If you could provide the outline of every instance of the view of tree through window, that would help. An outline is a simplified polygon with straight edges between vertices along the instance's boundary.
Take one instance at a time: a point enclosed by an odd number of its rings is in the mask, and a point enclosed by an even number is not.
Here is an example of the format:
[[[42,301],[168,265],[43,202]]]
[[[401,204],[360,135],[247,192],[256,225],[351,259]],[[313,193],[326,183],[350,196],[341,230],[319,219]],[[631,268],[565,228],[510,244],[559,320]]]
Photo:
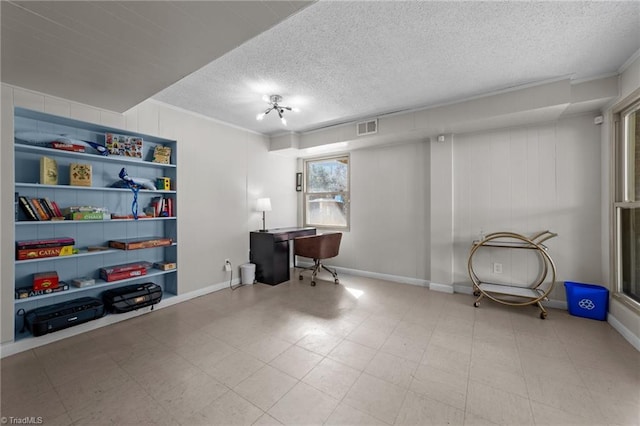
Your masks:
[[[306,178],[305,193],[305,225],[321,227],[345,228],[349,226],[348,218],[349,192],[349,156],[342,156],[329,158],[310,160],[305,161],[305,174]]]

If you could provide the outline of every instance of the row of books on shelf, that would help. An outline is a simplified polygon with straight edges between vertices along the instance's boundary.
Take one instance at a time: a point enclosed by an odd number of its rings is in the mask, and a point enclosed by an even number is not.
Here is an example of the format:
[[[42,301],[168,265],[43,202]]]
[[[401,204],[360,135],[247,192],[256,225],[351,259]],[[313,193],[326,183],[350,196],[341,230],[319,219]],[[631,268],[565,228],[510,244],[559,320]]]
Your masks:
[[[146,275],[148,270],[152,268],[166,271],[176,269],[176,263],[163,261],[153,263],[145,261],[141,261],[100,268],[98,274],[100,279],[109,283],[121,280],[138,277]],[[15,289],[15,299],[21,299],[67,291],[70,287],[69,283],[59,280],[57,271],[33,273],[33,285],[22,287]],[[96,279],[91,277],[80,277],[71,280],[71,285],[77,288],[85,288],[96,284]]]
[[[79,253],[79,249],[74,248],[75,240],[70,237],[56,237],[58,238],[16,241],[16,260],[24,260],[67,256]],[[152,236],[154,237],[141,237],[113,240],[109,240],[106,246],[93,246],[87,247],[87,251],[99,251],[111,249],[129,250],[133,250],[162,247],[173,245],[173,239],[169,237]]]
[[[16,214],[16,221],[26,220],[29,221],[49,221],[72,220],[100,220],[123,219],[133,218],[133,215],[125,214],[126,215],[112,214],[105,207],[85,206],[72,206],[61,209],[56,202],[46,197],[39,198],[22,196],[15,192]],[[174,217],[174,202],[173,198],[159,196],[161,197],[154,197],[143,215],[139,215],[138,218],[168,217]]]

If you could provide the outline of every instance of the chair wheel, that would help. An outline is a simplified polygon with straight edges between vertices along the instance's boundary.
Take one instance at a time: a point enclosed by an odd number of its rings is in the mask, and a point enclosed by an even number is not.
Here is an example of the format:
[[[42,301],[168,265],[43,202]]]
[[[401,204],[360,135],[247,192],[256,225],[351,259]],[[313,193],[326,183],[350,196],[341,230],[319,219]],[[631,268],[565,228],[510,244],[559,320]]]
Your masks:
[[[480,304],[479,303],[479,302],[475,302],[474,301],[473,306],[477,308],[477,306],[478,308]]]
[[[547,313],[545,312],[541,312],[540,314],[540,318],[542,319],[546,319],[547,317]]]
[[[339,284],[339,280],[337,279],[335,279],[334,282],[337,286]]]
[[[303,276],[301,275],[299,275],[299,280],[303,280]]]
[[[316,286],[316,285],[315,281],[311,281],[311,286]]]

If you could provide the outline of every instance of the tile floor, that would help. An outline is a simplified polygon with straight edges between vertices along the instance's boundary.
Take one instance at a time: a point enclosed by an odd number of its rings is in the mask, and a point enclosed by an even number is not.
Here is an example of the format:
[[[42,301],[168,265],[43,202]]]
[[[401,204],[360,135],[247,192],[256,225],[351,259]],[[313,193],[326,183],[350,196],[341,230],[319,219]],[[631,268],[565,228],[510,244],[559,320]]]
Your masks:
[[[321,280],[315,288],[297,280],[276,286],[257,285],[222,291],[10,357],[2,360],[2,416],[41,416],[45,425],[154,424],[209,425],[411,425],[452,424],[559,425],[572,424],[623,425],[640,423],[640,354],[606,323],[570,316],[564,311],[550,310],[548,320],[539,320],[536,308],[512,308],[487,302],[474,309],[471,295],[437,293],[424,288],[344,275],[340,286]]]

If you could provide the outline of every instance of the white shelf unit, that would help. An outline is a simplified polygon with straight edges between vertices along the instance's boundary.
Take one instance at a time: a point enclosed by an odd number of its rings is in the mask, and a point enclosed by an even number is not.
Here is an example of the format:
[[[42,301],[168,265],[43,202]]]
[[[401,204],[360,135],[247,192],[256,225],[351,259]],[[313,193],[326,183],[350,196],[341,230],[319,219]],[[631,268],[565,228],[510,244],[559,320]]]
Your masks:
[[[112,188],[112,184],[119,181],[118,172],[125,166],[130,177],[154,180],[160,177],[170,177],[173,190],[140,190],[138,196],[138,214],[148,205],[153,197],[161,196],[173,199],[174,216],[137,219],[32,221],[18,208],[20,214],[15,223],[15,241],[61,237],[73,237],[80,253],[68,256],[22,260],[15,260],[15,288],[31,287],[34,272],[56,271],[60,279],[70,284],[74,278],[88,276],[96,279],[96,284],[82,288],[70,286],[69,290],[21,299],[14,300],[15,328],[14,341],[36,339],[23,329],[23,313],[36,308],[87,296],[100,298],[103,291],[135,283],[153,282],[163,287],[163,301],[178,294],[177,270],[149,269],[146,275],[107,283],[99,278],[99,268],[139,261],[155,262],[164,261],[177,262],[177,193],[175,189],[177,174],[175,141],[15,107],[14,124],[16,135],[23,131],[60,134],[71,138],[104,144],[106,133],[143,137],[143,160],[138,160],[120,156],[101,156],[88,147],[85,154],[32,145],[17,138],[14,144],[15,178],[15,192],[30,198],[49,198],[63,208],[71,206],[87,206],[106,207],[110,213],[131,214],[133,193],[129,188]],[[169,246],[135,250],[120,250],[86,251],[87,246],[106,246],[111,239],[157,237],[171,237],[174,243]],[[69,167],[71,163],[92,164],[92,187],[69,186]],[[40,185],[40,159],[43,155],[55,159],[58,166],[58,185]],[[156,145],[170,146],[172,150],[172,164],[153,163],[151,159]],[[112,323],[112,319],[103,318],[92,322],[97,327],[102,323]],[[94,328],[84,324],[84,328]]]

